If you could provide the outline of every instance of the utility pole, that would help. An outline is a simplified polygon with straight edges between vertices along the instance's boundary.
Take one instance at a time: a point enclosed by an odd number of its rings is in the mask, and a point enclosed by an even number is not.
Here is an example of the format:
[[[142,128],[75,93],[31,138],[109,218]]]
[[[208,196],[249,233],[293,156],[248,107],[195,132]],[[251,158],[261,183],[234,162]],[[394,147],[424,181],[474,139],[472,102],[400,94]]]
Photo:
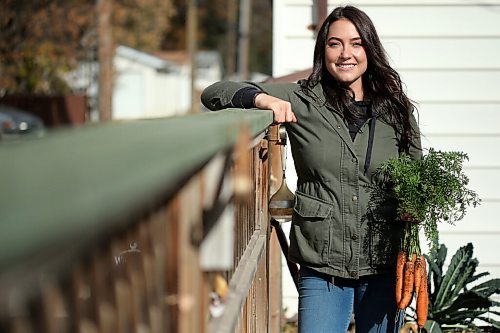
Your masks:
[[[249,58],[250,31],[251,19],[251,0],[240,0],[240,10],[239,31],[238,54],[238,72],[240,79],[244,80],[249,79],[249,74],[248,70]]]
[[[327,16],[327,9],[328,3],[327,5],[327,0],[318,0],[318,13],[317,11],[318,20],[316,30],[317,33],[325,20]]]
[[[195,113],[199,112],[199,93],[198,93],[195,85],[197,73],[196,69],[197,65],[197,28],[198,24],[197,9],[197,0],[188,0],[187,27],[187,49],[190,61],[191,98],[191,113]]]
[[[328,2],[327,0],[314,0],[313,3],[313,20],[312,24],[308,26],[308,29],[314,32],[317,37],[318,32],[326,18],[328,14],[327,12]]]
[[[237,28],[236,24],[237,20],[237,0],[227,0],[228,9],[227,12],[227,25],[228,29],[227,31],[226,64],[226,76],[230,77],[234,75],[236,71],[236,52],[237,32]]]
[[[112,0],[97,0],[96,10],[97,18],[98,42],[99,81],[98,105],[99,121],[110,121],[112,118],[112,69],[113,48],[111,24]]]

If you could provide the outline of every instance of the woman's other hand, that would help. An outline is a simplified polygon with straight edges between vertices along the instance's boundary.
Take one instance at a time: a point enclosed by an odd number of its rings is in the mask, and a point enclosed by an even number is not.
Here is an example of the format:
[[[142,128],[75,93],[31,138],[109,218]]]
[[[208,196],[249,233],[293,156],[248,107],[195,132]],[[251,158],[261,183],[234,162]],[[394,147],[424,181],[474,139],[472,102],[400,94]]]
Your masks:
[[[297,122],[296,116],[292,111],[290,102],[268,95],[264,93],[259,93],[255,98],[255,106],[260,109],[268,109],[273,111],[274,118],[274,122],[276,123],[293,122]]]
[[[401,217],[401,220],[406,222],[419,223],[419,221],[415,219],[412,215],[408,213],[404,213]]]

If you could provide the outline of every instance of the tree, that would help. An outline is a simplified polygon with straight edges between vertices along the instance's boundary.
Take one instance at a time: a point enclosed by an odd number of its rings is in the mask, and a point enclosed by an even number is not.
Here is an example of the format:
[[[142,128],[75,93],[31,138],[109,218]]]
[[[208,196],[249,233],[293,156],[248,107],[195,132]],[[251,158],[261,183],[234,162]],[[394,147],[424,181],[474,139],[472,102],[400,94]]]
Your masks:
[[[95,0],[1,0],[0,5],[0,64],[0,95],[15,93],[27,93],[56,94],[67,93],[70,89],[63,78],[65,73],[74,68],[83,60],[94,61],[96,56],[96,17]],[[115,42],[146,51],[158,50],[163,32],[168,26],[169,17],[173,10],[168,0],[114,0],[112,23]]]
[[[0,94],[19,92],[28,93],[43,93],[64,92],[70,89],[61,78],[61,74],[76,65],[76,61],[81,57],[83,50],[81,42],[93,22],[93,5],[91,1],[85,0],[32,1],[3,0],[0,4],[0,55]]]
[[[272,64],[272,2],[269,0],[252,0],[252,18],[250,42],[250,53],[249,57],[250,61],[249,67],[250,71],[258,71],[271,74]],[[218,50],[224,59],[228,44],[227,35],[230,28],[238,29],[238,25],[235,27],[230,27],[228,21],[228,0],[201,0],[198,9],[199,16],[198,33],[198,48],[203,49]],[[173,0],[175,11],[171,19],[171,23],[164,36],[162,44],[162,49],[169,50],[182,50],[186,49],[186,0]],[[234,40],[235,46],[238,40]]]
[[[123,44],[147,52],[151,52],[159,50],[162,40],[163,35],[169,26],[169,21],[174,12],[174,9],[170,1],[164,0],[114,0],[113,9],[113,34],[115,39],[118,44]]]
[[[267,74],[272,74],[272,17],[273,13],[272,8],[272,1],[268,0],[253,0],[252,20],[249,63],[250,70],[254,72],[261,72]]]

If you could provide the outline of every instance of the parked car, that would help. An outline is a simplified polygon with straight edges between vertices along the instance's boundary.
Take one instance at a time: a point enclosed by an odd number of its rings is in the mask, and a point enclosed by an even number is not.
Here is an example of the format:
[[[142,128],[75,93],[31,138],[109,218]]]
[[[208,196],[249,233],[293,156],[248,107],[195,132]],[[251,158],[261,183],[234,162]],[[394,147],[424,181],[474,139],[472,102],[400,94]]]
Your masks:
[[[45,133],[45,127],[41,118],[29,113],[14,107],[4,105],[0,105],[0,138],[2,137],[17,136],[27,134],[41,135],[41,134]]]

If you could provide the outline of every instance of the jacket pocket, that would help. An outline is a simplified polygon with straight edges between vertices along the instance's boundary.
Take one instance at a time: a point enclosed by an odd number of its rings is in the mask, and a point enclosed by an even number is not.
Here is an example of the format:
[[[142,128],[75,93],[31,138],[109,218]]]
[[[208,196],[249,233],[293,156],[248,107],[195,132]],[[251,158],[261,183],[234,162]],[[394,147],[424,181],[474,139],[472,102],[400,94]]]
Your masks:
[[[331,204],[319,200],[313,197],[297,192],[296,192],[292,227],[290,235],[290,244],[291,242],[290,254],[293,259],[303,262],[315,265],[328,263],[328,251],[330,244],[330,235],[331,215],[333,208]]]
[[[308,196],[299,192],[296,192],[294,210],[297,214],[303,217],[311,217],[324,218],[328,217],[332,209],[332,205],[328,203],[319,200],[313,197]]]

